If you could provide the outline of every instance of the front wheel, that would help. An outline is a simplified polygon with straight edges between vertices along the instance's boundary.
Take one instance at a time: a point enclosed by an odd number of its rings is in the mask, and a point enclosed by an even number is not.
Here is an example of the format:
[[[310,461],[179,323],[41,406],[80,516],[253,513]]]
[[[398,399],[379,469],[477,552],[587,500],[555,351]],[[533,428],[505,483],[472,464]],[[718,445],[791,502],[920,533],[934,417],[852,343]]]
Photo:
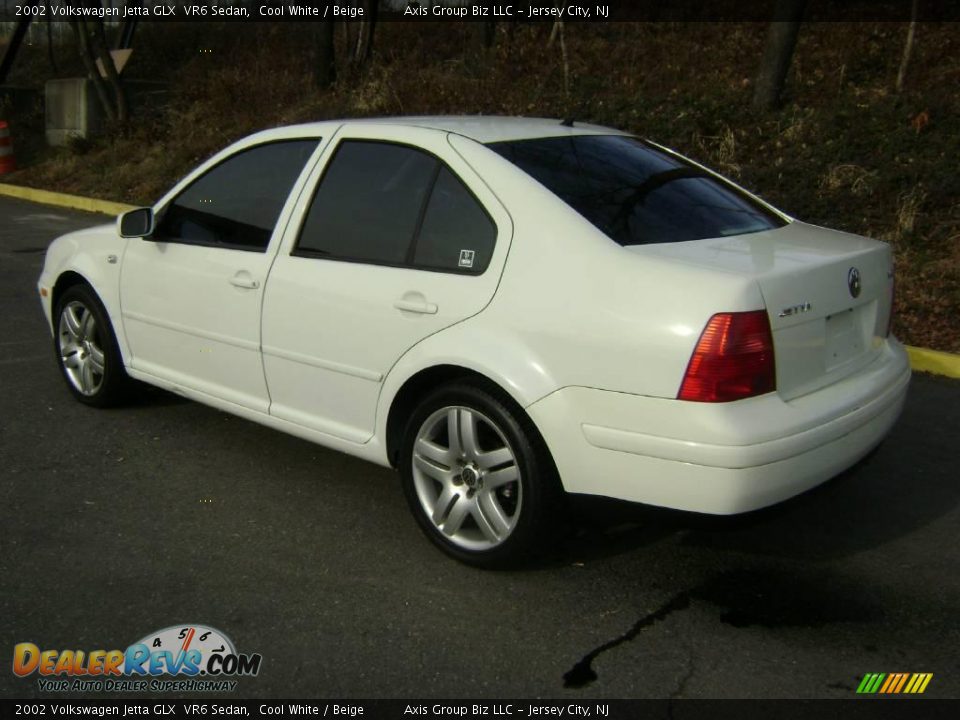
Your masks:
[[[127,395],[129,383],[107,313],[94,292],[87,285],[76,285],[66,290],[59,299],[54,310],[54,345],[59,367],[68,387],[75,398],[86,404],[100,407],[115,404]]]
[[[401,448],[400,467],[406,498],[422,530],[446,553],[466,563],[484,567],[499,567],[520,563],[549,546],[560,509],[562,494],[551,458],[537,432],[525,414],[482,388],[465,383],[442,387],[422,401],[410,418]]]

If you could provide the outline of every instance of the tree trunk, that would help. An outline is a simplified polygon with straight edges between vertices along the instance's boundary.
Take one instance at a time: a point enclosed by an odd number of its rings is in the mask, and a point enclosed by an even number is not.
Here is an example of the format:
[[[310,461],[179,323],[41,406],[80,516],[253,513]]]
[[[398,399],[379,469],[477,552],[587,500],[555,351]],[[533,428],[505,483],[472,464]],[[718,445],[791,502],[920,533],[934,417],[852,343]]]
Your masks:
[[[58,70],[55,56],[55,52],[53,40],[53,32],[52,23],[48,22],[44,24],[46,25],[48,58],[52,73],[57,74]]]
[[[913,48],[918,8],[918,0],[913,0],[911,10],[911,17],[904,49],[896,81],[896,92],[902,92],[905,76]]]
[[[31,20],[21,20],[17,24],[15,29],[8,43],[1,62],[0,63],[0,84],[4,83],[7,76],[12,67],[23,40],[26,36]]]
[[[104,82],[95,64],[91,50],[85,20],[69,21],[74,30],[78,42],[79,52],[88,76],[94,87],[102,108],[109,121],[116,121],[116,112]]]
[[[351,65],[360,65],[364,55],[363,50],[363,44],[366,32],[367,21],[361,19],[356,25],[356,41],[353,53],[348,53]]]
[[[128,105],[125,91],[109,50],[103,20],[92,21],[96,34],[96,38],[93,44],[97,56],[102,64],[107,83],[111,89],[114,97],[117,119],[120,124],[126,124],[129,117]]]
[[[370,14],[366,29],[366,36],[363,55],[361,59],[361,63],[365,63],[371,58],[374,41],[375,31],[378,19],[379,5],[379,0],[371,0],[369,4]]]
[[[806,0],[777,0],[774,11],[774,20],[770,25],[766,46],[756,81],[753,98],[754,107],[765,110],[775,109],[779,106],[785,82],[792,60]]]
[[[334,84],[336,77],[336,71],[334,41],[334,26],[333,21],[326,20],[315,24],[317,56],[314,73],[316,85],[322,89],[326,89]]]
[[[488,50],[494,47],[496,36],[496,29],[497,25],[496,21],[485,21],[483,24],[483,46]]]

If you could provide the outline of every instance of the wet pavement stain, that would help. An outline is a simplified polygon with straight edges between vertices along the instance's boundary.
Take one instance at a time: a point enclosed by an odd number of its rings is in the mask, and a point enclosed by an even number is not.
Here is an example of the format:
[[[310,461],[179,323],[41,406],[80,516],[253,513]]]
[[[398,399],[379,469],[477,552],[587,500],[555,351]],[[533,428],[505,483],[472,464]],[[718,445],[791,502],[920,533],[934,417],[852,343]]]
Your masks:
[[[563,686],[567,688],[583,688],[599,678],[592,665],[598,656],[622,644],[637,638],[643,630],[665,619],[676,611],[687,609],[693,599],[703,601],[720,609],[720,621],[737,628],[756,626],[767,628],[790,627],[815,627],[836,622],[869,622],[883,616],[877,607],[861,598],[858,586],[842,578],[823,573],[808,577],[798,574],[758,569],[738,569],[719,574],[688,590],[675,595],[658,609],[637,621],[626,633],[593,649],[563,675]]]
[[[593,660],[601,654],[623,643],[633,640],[646,628],[664,619],[674,612],[689,607],[690,595],[687,591],[675,596],[657,610],[645,616],[639,620],[624,634],[599,646],[586,655],[564,674],[564,687],[571,688],[581,688],[591,683],[597,679],[597,675],[592,666]]]

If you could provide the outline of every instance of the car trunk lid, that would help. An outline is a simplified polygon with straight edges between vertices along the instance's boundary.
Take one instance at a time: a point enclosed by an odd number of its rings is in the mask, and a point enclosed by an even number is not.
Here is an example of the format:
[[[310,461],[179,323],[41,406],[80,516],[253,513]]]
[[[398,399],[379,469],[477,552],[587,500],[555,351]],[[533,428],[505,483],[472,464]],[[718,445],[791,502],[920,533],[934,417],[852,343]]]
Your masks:
[[[788,400],[829,385],[867,365],[878,354],[888,326],[892,302],[892,257],[888,244],[795,221],[782,228],[752,234],[676,243],[628,247],[630,251],[662,257],[755,279],[763,296],[773,333],[778,393]]]

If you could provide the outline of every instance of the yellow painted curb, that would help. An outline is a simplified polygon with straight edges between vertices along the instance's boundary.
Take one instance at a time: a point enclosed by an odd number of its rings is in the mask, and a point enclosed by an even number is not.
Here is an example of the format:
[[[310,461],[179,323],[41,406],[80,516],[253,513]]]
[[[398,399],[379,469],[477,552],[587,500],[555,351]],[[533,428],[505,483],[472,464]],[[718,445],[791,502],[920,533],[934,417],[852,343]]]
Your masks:
[[[910,346],[906,346],[912,369],[914,370],[942,375],[953,378],[960,378],[960,355]]]
[[[0,183],[0,195],[17,198],[43,204],[58,206],[114,216],[132,209],[137,206],[85,197],[37,189],[21,186]]]

